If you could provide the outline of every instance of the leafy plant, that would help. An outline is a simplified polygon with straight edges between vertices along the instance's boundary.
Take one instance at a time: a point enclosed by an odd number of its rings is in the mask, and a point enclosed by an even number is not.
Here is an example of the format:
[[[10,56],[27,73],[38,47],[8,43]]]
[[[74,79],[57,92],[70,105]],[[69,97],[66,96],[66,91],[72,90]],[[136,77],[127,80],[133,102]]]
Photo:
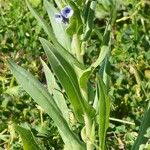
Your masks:
[[[116,18],[116,13],[118,7],[115,0],[111,1],[94,1],[96,0],[78,1],[74,2],[69,0],[65,1],[54,0],[59,9],[55,8],[54,5],[46,0],[44,0],[44,5],[49,17],[51,25],[46,22],[31,5],[27,0],[26,3],[28,7],[48,36],[49,41],[40,37],[39,39],[47,56],[50,66],[50,67],[41,59],[47,83],[47,88],[30,73],[10,60],[8,62],[11,70],[18,82],[23,88],[34,100],[53,120],[58,129],[60,135],[64,143],[64,149],[82,150],[86,149],[91,150],[97,149],[106,150],[106,135],[109,124],[109,119],[115,119],[110,117],[110,102],[109,87],[110,83],[109,74],[110,61],[112,47],[113,29]],[[20,134],[23,142],[24,149],[45,149],[38,146],[38,143],[30,130],[21,126],[14,125],[15,130]],[[84,57],[86,54],[87,49],[86,45],[93,40],[92,38],[94,31],[100,40],[100,48],[98,48],[98,57],[91,63],[87,66]],[[142,122],[140,133],[132,149],[135,150],[142,144],[146,144],[149,138],[145,136],[146,131],[148,131],[149,124],[148,120],[149,112],[149,107]],[[99,35],[99,31],[97,26],[94,26],[93,22],[96,21],[94,13],[101,8],[106,11],[106,15],[108,18],[105,29],[103,31],[103,36]],[[55,18],[55,14],[60,12],[62,8],[67,5],[68,5],[72,8],[74,13],[72,17],[68,18],[61,13],[62,21],[61,23],[56,22]],[[73,126],[70,120],[70,110],[73,114],[74,120],[75,120],[76,130],[73,130]],[[30,138],[34,139],[30,142]]]
[[[99,61],[87,69],[84,66],[83,62],[79,62],[75,57],[78,52],[78,56],[81,55],[80,44],[82,46],[82,40],[80,43],[78,33],[76,32],[72,35],[77,37],[72,41],[72,45],[77,46],[73,43],[78,43],[79,46],[71,48],[73,50],[79,48],[74,57],[70,50],[71,41],[69,40],[70,36],[66,37],[67,35],[65,28],[63,24],[59,24],[53,19],[56,12],[56,10],[52,4],[45,0],[44,5],[49,15],[52,26],[52,28],[45,22],[31,6],[29,2],[27,2],[28,7],[38,20],[50,37],[53,43],[53,44],[46,40],[40,37],[40,40],[49,60],[49,62],[56,76],[64,89],[72,108],[76,118],[80,123],[83,123],[83,128],[85,125],[85,136],[86,138],[85,144],[73,133],[70,128],[70,124],[66,115],[62,115],[65,110],[60,106],[59,106],[61,102],[55,99],[58,97],[58,91],[56,94],[54,88],[50,93],[43,87],[41,83],[37,80],[29,73],[20,67],[15,64],[10,60],[9,63],[11,69],[17,80],[22,86],[31,96],[50,116],[54,121],[59,130],[66,147],[69,147],[75,149],[85,149],[85,145],[86,144],[87,149],[93,149],[95,144],[95,134],[91,132],[95,132],[95,119],[97,115],[93,107],[89,104],[88,99],[87,91],[88,85],[88,80],[91,74],[99,64],[104,59],[106,54],[98,59]],[[106,130],[108,126],[107,122],[107,125],[100,125],[100,132],[104,132],[104,134],[98,134],[103,137],[101,137],[100,144],[102,145],[101,148],[104,149],[104,143],[106,142],[101,140],[106,136]],[[100,120],[102,119],[108,122],[109,116],[109,108],[107,108],[104,113],[108,113],[106,116],[100,115]],[[55,79],[52,74],[50,70],[47,71],[49,72],[45,72],[46,77],[51,74],[51,78]],[[66,53],[69,57],[71,61],[72,62],[68,62],[68,60],[62,51]],[[61,96],[64,103],[65,109],[68,109],[64,99],[63,96]],[[102,89],[104,85],[101,83],[99,90],[103,93]],[[76,3],[67,2],[72,6],[76,7]],[[89,15],[92,10],[94,12],[95,7],[87,10],[89,12]],[[110,106],[109,102],[103,102],[106,103],[103,107]],[[88,70],[88,76],[83,77],[83,76]],[[68,42],[64,46],[65,40],[68,38]],[[84,32],[89,36],[89,31]],[[103,110],[97,110],[101,113],[103,113]],[[94,16],[93,14],[90,18],[90,21]],[[55,85],[59,86],[55,80]],[[109,94],[106,91],[104,94],[105,95]],[[97,3],[93,1],[90,4],[93,5],[92,3]],[[100,78],[100,82],[104,82]],[[103,96],[101,99],[105,101]],[[101,101],[99,98],[100,96],[96,97]],[[92,31],[92,27],[90,30]]]

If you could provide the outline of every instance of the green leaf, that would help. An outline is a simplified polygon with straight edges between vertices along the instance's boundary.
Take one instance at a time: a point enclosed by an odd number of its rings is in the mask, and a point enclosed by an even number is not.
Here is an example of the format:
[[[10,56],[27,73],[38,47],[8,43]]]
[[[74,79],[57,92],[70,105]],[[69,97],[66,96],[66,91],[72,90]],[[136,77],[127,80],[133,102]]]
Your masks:
[[[70,36],[71,34],[71,36],[77,32],[77,27],[76,20],[75,16],[72,16],[69,21],[68,28],[67,26],[66,31]]]
[[[47,12],[50,19],[51,24],[56,38],[57,38],[57,40],[66,50],[70,51],[71,49],[71,42],[70,38],[67,34],[65,30],[66,27],[65,26],[63,23],[59,23],[55,21],[55,13],[59,13],[58,12],[53,5],[46,0],[44,0],[44,6]]]
[[[47,23],[38,13],[31,5],[28,1],[29,0],[26,0],[26,3],[29,9],[33,15],[37,20],[39,24],[44,30],[46,33],[47,35],[48,33],[48,35],[53,42],[56,42],[57,41],[54,34],[52,29]]]
[[[98,92],[99,94],[98,87],[95,93],[94,101],[93,106],[95,108],[96,112],[96,115],[99,111],[99,101]]]
[[[48,92],[42,84],[32,75],[24,69],[16,64],[10,60],[8,61],[9,65],[9,66],[12,72],[25,91],[34,99],[36,103],[42,107],[47,114],[51,117],[58,128],[66,137],[66,139],[75,145],[77,145],[77,147],[82,149],[84,147],[79,139],[74,134],[70,129],[66,121],[63,117],[61,112],[53,98]]]
[[[31,129],[28,129],[18,125],[14,125],[14,129],[18,132],[21,137],[23,144],[24,150],[42,150],[38,143],[37,142],[34,136],[30,130]]]
[[[40,40],[47,55],[50,63],[52,67],[53,70],[64,88],[68,96],[73,108],[75,114],[77,118],[80,122],[83,122],[83,117],[84,113],[91,114],[93,114],[93,110],[92,108],[83,98],[80,91],[76,74],[74,70],[70,64],[59,54],[53,45],[49,43],[45,40],[44,39],[40,39]]]
[[[61,9],[64,8],[62,7],[66,5],[66,4],[65,0],[55,0],[55,2],[60,10]]]
[[[54,33],[53,32],[52,28],[47,24],[45,20],[42,19],[44,18],[41,18],[37,12],[30,4],[27,0],[26,1],[27,5],[29,9],[33,15],[37,20],[40,25],[41,25],[44,30],[48,35],[56,47],[58,47],[58,49],[62,56],[63,56],[68,59],[74,64],[80,68],[82,68],[83,70],[84,67],[81,63],[76,60],[74,56],[69,53],[64,47],[61,47],[63,46],[59,43],[58,42],[56,38]]]
[[[107,86],[108,89],[109,85],[109,79],[110,67],[109,56],[107,55],[102,63],[98,73],[102,76],[104,82]]]
[[[105,150],[105,143],[106,133],[109,123],[110,106],[110,99],[107,93],[107,89],[103,81],[99,75],[97,75],[98,82],[98,86],[97,91],[98,89],[99,106],[99,138],[100,146],[101,150]]]
[[[29,0],[29,1],[33,6],[37,7],[39,4],[40,6],[41,0]]]
[[[85,20],[86,22],[85,21],[86,25],[85,29],[82,39],[84,41],[88,40],[88,39],[90,36],[93,29],[94,16],[96,7],[96,3],[98,2],[95,1],[91,1],[90,3],[90,7],[87,7],[87,9],[88,9],[86,14],[84,15],[87,15],[87,19]],[[87,5],[89,5],[88,2]]]
[[[23,93],[22,87],[20,86],[14,86],[9,88],[3,93],[6,93],[10,95],[17,96],[21,96],[19,95]]]
[[[148,133],[150,129],[150,102],[149,102],[147,110],[146,110],[141,124],[139,134],[132,148],[132,150],[137,150],[141,147],[140,146],[147,143],[149,139],[150,138],[146,135],[150,134]]]
[[[82,74],[81,74],[79,79],[80,87],[84,89],[86,87],[88,80],[90,76],[96,68],[97,67],[100,65],[101,65],[101,64],[107,55],[109,51],[109,48],[106,46],[102,46],[101,49],[99,56],[96,61],[92,64],[91,65],[90,67],[83,71],[82,70]]]
[[[84,23],[86,24],[88,18],[88,14],[90,7],[91,1],[90,0],[86,0],[83,10],[83,15]]]
[[[72,35],[75,34],[80,34],[79,31],[79,27],[80,29],[82,25],[83,25],[81,17],[80,9],[79,8],[75,3],[76,2],[71,1],[73,0],[68,0],[69,5],[70,5],[74,12],[73,16],[70,18],[68,26],[66,30],[68,34]]]
[[[47,83],[48,90],[50,94],[52,94],[57,105],[61,111],[61,112],[68,123],[69,123],[69,113],[67,105],[63,95],[61,92],[61,90],[56,82],[55,78],[53,74],[45,62],[41,59],[41,60],[43,67]]]

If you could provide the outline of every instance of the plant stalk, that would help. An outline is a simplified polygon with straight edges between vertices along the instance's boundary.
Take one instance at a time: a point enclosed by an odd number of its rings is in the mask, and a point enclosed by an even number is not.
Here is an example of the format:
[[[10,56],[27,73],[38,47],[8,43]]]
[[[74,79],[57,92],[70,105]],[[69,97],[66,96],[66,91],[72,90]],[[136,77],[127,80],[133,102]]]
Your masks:
[[[81,53],[81,50],[79,38],[77,34],[74,34],[72,39],[72,43],[71,48],[72,48],[72,52],[76,54],[75,55],[78,61],[83,64],[83,57]]]
[[[92,142],[93,140],[94,142],[94,140],[93,136],[94,138],[92,131],[93,131],[92,128],[92,122],[88,115],[86,113],[84,116],[85,123],[86,135],[87,140],[86,145],[86,150],[94,150],[94,146]]]

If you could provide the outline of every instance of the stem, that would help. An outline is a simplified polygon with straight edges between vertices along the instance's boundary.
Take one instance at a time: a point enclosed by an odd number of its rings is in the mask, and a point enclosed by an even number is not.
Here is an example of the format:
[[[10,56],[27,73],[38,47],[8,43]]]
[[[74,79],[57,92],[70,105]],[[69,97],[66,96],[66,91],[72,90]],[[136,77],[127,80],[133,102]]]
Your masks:
[[[108,118],[112,121],[120,122],[121,123],[126,124],[135,125],[135,123],[123,120],[114,118],[109,117],[111,118]]]
[[[83,56],[81,54],[81,50],[79,38],[77,34],[74,34],[72,40],[72,46],[71,44],[73,53],[75,53],[76,57],[79,62],[83,63]]]
[[[2,90],[5,91],[5,82],[3,78],[2,83]]]
[[[86,133],[87,142],[86,145],[86,150],[94,150],[94,146],[91,141],[94,141],[94,139],[91,139],[92,135],[91,131],[92,132],[93,131],[92,128],[92,121],[91,120],[87,115],[86,113],[84,116],[85,123]]]
[[[43,112],[40,108],[40,115],[41,123],[43,126],[44,121],[43,120]]]
[[[15,77],[13,76],[10,82],[10,87],[14,87],[13,86],[15,80]]]

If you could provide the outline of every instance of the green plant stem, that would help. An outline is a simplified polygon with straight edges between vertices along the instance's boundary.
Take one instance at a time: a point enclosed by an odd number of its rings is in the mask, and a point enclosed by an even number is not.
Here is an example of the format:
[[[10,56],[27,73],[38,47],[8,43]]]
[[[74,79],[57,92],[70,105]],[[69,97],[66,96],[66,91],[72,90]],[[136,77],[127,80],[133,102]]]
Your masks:
[[[87,141],[86,146],[86,150],[94,150],[94,145],[92,144],[90,139],[91,139],[92,126],[92,122],[90,118],[89,118],[87,114],[85,114],[84,117],[86,131],[86,135]]]
[[[15,80],[15,77],[13,76],[10,82],[10,87],[14,87],[13,86]]]
[[[76,57],[79,62],[83,63],[83,56],[81,54],[81,50],[79,38],[77,34],[74,34],[72,40],[72,50],[74,54],[75,52]]]
[[[44,121],[43,120],[43,111],[41,109],[40,112],[41,123],[43,126]]]
[[[5,82],[6,81],[2,80],[2,90],[5,91]]]
[[[135,123],[123,120],[110,117],[109,120],[119,122],[125,124],[135,125]]]

